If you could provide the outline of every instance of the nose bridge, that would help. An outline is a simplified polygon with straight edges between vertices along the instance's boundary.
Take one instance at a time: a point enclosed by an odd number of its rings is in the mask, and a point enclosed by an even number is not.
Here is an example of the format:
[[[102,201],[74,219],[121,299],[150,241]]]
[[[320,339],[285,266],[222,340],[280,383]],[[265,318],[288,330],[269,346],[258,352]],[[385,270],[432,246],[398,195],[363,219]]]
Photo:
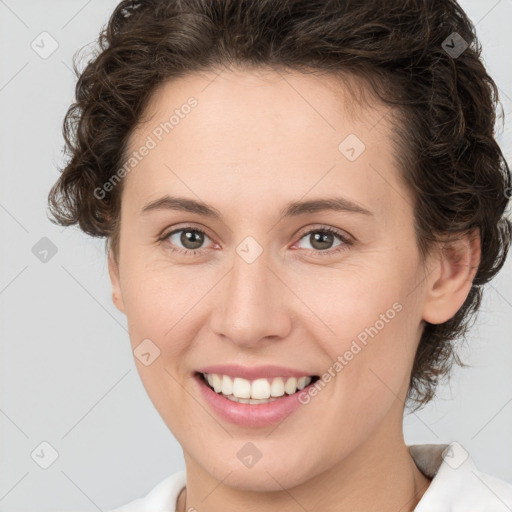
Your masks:
[[[247,346],[255,345],[265,337],[285,336],[290,326],[290,321],[285,304],[286,300],[284,287],[271,270],[272,264],[270,254],[253,237],[248,237],[237,246],[233,258],[233,262],[231,270],[226,276],[220,289],[220,295],[212,313],[212,327],[218,335],[228,338],[234,343]]]

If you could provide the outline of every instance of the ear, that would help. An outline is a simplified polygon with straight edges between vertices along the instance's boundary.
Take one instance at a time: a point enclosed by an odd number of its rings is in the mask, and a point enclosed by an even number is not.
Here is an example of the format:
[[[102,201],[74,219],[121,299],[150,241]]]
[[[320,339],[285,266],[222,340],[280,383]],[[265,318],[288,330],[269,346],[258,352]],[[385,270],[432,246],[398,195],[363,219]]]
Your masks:
[[[120,283],[119,268],[118,262],[115,259],[111,249],[108,253],[108,270],[112,287],[112,300],[115,305],[120,312],[125,313]]]
[[[480,234],[478,228],[459,240],[448,242],[441,246],[437,255],[437,262],[427,281],[426,295],[423,310],[423,319],[428,322],[434,324],[444,323],[455,315],[466,299],[469,293],[480,262],[481,252]]]

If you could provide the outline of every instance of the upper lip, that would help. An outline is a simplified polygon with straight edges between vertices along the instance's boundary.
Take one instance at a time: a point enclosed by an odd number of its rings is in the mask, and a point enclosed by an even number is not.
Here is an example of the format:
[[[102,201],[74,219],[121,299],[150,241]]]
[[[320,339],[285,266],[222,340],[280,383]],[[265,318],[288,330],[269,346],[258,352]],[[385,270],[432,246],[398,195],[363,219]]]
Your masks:
[[[281,366],[269,365],[251,367],[234,364],[220,364],[218,365],[210,365],[197,369],[197,372],[209,374],[219,374],[234,377],[240,377],[249,380],[254,380],[258,378],[289,377],[313,376],[314,374],[309,372]]]

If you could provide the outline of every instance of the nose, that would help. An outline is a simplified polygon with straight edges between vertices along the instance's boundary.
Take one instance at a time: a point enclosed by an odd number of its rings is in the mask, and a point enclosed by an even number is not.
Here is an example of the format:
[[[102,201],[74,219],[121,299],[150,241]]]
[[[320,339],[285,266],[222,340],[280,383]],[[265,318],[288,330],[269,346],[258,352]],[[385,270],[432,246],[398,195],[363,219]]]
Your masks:
[[[290,312],[293,302],[293,295],[284,283],[284,276],[279,276],[279,271],[269,266],[269,262],[265,252],[250,264],[242,258],[235,254],[233,266],[218,286],[210,318],[210,327],[217,335],[225,340],[244,348],[256,348],[261,346],[262,342],[274,341],[285,338],[289,333],[292,327],[292,316]]]

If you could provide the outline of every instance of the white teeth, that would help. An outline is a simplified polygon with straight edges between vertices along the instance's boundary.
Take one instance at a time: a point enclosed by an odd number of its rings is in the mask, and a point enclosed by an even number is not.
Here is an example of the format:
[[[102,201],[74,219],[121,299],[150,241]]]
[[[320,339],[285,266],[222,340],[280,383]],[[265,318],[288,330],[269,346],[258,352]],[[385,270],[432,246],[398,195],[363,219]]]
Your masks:
[[[254,399],[268,399],[270,396],[270,384],[266,378],[259,378],[261,379],[254,380],[251,385],[251,397]]]
[[[297,389],[297,379],[293,377],[289,377],[284,387],[287,394],[294,394]]]
[[[250,381],[246,379],[238,377],[232,378],[226,375],[212,374],[204,374],[207,381],[214,391],[224,395],[231,400],[243,403],[266,403],[272,401],[286,394],[290,395],[302,389],[311,383],[312,378],[308,376],[303,376],[299,378],[291,377],[286,378],[277,377],[270,380],[265,378],[261,378]]]
[[[228,376],[224,375],[222,379],[222,393],[226,395],[230,395],[233,394],[233,383],[232,379]]]
[[[279,397],[283,396],[285,392],[285,388],[284,383],[282,378],[274,378],[271,385],[270,390],[271,396],[274,397]]]
[[[300,377],[297,382],[297,387],[300,391],[301,390],[305,387],[306,387],[307,383],[307,377]]]
[[[213,384],[212,384],[214,389],[217,393],[221,392],[222,388],[222,381],[218,374],[213,374],[212,377]]]
[[[241,403],[258,404],[262,404],[269,403],[273,401],[277,400],[277,398],[271,398],[267,400],[249,399],[237,398],[232,395],[228,395],[230,396],[226,396],[226,398],[232,401]]]
[[[233,387],[232,394],[236,397],[244,399],[249,399],[251,396],[251,384],[248,380],[236,377],[233,381]]]

